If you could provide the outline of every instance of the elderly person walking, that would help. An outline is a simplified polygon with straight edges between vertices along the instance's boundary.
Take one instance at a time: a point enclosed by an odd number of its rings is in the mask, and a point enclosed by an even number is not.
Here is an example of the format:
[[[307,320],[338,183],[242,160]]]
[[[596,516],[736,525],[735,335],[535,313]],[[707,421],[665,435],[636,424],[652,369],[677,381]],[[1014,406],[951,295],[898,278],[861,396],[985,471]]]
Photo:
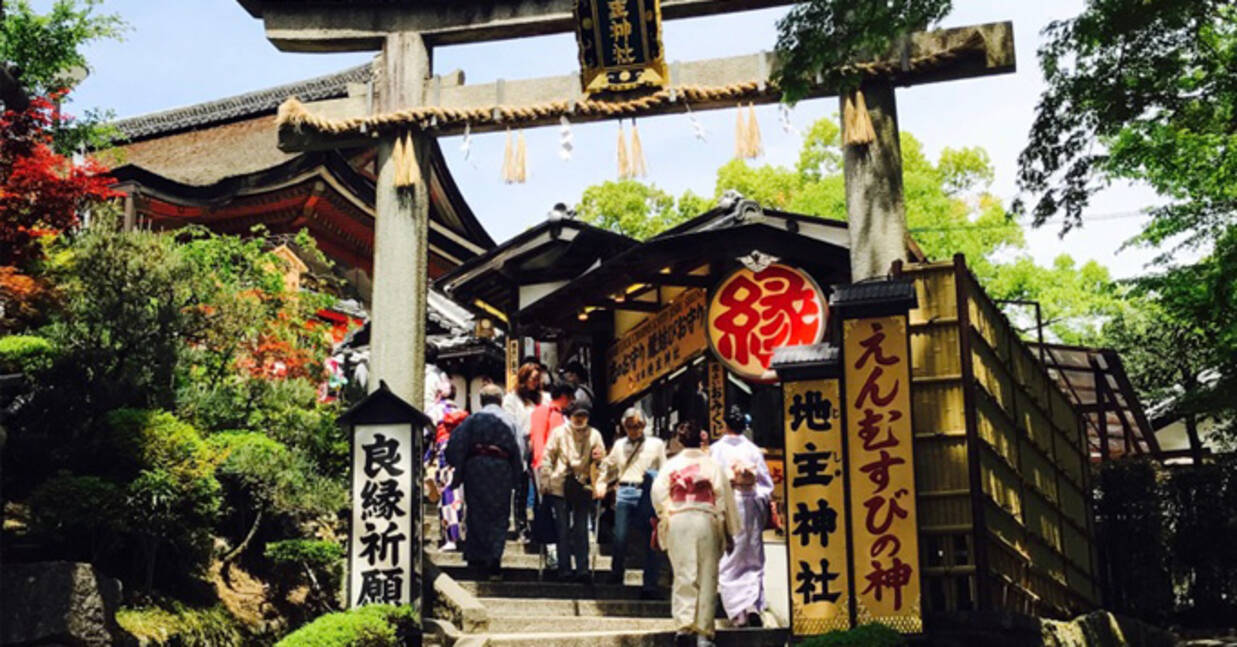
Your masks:
[[[735,537],[735,549],[723,557],[720,566],[720,593],[727,616],[735,627],[762,626],[761,614],[766,606],[763,586],[765,561],[763,535],[773,489],[773,482],[760,448],[745,436],[746,416],[740,408],[732,406],[724,418],[726,433],[711,446],[710,453],[715,462],[723,469],[729,479],[741,528]]]
[[[615,442],[609,454],[602,463],[596,495],[598,499],[604,498],[608,484],[616,482],[612,575],[613,583],[623,584],[628,541],[633,529],[640,545],[644,546],[646,551],[641,596],[647,600],[658,596],[656,591],[659,572],[659,555],[648,549],[653,515],[651,503],[651,489],[653,481],[666,462],[665,442],[647,433],[647,419],[638,407],[627,408],[622,417],[621,425],[626,435]]]
[[[552,431],[543,454],[539,473],[540,491],[551,502],[554,512],[558,536],[557,547],[558,575],[560,579],[587,582],[592,579],[588,570],[588,525],[593,499],[592,467],[604,458],[605,447],[600,432],[589,425],[590,407],[579,404],[572,407],[567,422]],[[571,565],[574,557],[574,571]]]
[[[724,472],[701,447],[706,434],[689,422],[678,427],[677,436],[684,449],[668,461],[653,483],[652,503],[658,516],[657,532],[659,544],[668,551],[674,575],[671,609],[677,627],[675,646],[711,645],[714,634],[719,562],[723,553],[733,548],[733,538],[739,527],[729,480]]]
[[[507,536],[507,523],[512,493],[517,481],[524,479],[519,450],[510,420],[499,406],[503,396],[502,388],[488,384],[480,390],[481,410],[469,416],[451,433],[446,450],[446,459],[455,468],[456,482],[463,482],[467,531],[464,541],[464,558],[473,569],[491,576],[499,575],[502,556]]]

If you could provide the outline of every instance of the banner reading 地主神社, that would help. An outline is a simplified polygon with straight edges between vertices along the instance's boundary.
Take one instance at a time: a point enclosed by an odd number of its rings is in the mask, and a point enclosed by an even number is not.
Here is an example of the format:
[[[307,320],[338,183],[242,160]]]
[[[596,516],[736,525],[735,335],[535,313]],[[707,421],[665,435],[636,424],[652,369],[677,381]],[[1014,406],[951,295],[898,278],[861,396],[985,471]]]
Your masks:
[[[786,460],[785,472],[788,559],[792,614],[792,632],[797,638],[851,628],[850,600],[851,594],[847,563],[848,530],[845,509],[845,463],[839,380],[832,378],[783,382]]]

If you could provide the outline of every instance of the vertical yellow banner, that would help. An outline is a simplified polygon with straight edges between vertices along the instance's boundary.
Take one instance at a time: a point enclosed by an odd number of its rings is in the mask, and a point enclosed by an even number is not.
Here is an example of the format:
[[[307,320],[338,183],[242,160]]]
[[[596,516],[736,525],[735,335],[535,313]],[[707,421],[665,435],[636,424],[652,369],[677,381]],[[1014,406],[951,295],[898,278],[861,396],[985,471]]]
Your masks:
[[[510,392],[515,390],[517,377],[519,357],[519,338],[513,338],[507,340],[506,357],[506,390]]]
[[[922,633],[922,617],[910,398],[911,376],[906,315],[844,320],[843,325],[843,374],[845,381],[850,499],[852,515],[853,563],[857,623],[879,622],[904,633]]]
[[[788,561],[791,597],[792,632],[795,637],[814,635],[851,628],[847,570],[847,531],[846,526],[842,427],[838,379],[821,379],[782,383],[787,461],[785,471]]]
[[[714,361],[708,361],[707,366],[708,423],[711,436],[715,439],[720,437],[725,433],[724,420],[726,405],[725,398],[726,376],[726,370],[721,363]]]

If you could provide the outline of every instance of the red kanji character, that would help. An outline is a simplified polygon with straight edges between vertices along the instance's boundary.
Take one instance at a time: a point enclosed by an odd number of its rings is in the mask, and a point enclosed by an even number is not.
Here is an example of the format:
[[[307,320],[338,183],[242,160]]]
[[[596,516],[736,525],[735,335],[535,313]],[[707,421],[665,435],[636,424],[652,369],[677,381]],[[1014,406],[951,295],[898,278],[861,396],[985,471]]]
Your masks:
[[[902,605],[901,589],[909,583],[913,574],[913,568],[908,564],[903,562],[895,556],[889,569],[882,569],[880,562],[876,560],[872,561],[873,572],[867,575],[868,586],[862,591],[862,595],[874,590],[874,596],[877,601],[881,601],[882,590],[886,587],[892,589],[894,597],[894,610],[900,610]]]
[[[767,365],[774,349],[783,346],[815,343],[822,321],[818,295],[802,276],[786,268],[774,265],[754,275],[764,292],[759,301],[762,325],[759,331],[763,340],[760,356],[763,364]]]
[[[726,311],[715,319],[714,325],[721,333],[717,350],[725,358],[743,365],[748,363],[750,354],[755,352],[758,341],[755,331],[761,317],[755,305],[761,298],[761,286],[741,275],[725,285],[718,297],[718,301]]]

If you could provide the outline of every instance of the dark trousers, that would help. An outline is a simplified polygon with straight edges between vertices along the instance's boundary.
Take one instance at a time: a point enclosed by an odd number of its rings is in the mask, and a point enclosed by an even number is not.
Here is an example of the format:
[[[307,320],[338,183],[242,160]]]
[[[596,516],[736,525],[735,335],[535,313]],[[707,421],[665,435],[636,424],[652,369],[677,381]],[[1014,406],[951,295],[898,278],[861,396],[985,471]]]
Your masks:
[[[645,554],[642,585],[645,590],[657,589],[661,554],[649,548],[651,526],[647,511],[642,515],[640,503],[642,488],[621,484],[616,492],[612,553],[613,574],[622,584],[629,537],[634,537],[637,543],[642,546]]]
[[[558,573],[563,577],[587,575],[588,571],[589,544],[588,539],[588,525],[591,508],[591,501],[579,502],[573,505],[562,497],[547,494],[546,498],[550,500],[554,511],[557,534],[557,549]],[[571,561],[574,556],[575,565],[573,573]]]
[[[528,515],[527,502],[529,495],[529,486],[530,480],[527,474],[522,474],[516,478],[516,486],[512,498],[512,514],[516,531],[523,534],[528,528]]]

